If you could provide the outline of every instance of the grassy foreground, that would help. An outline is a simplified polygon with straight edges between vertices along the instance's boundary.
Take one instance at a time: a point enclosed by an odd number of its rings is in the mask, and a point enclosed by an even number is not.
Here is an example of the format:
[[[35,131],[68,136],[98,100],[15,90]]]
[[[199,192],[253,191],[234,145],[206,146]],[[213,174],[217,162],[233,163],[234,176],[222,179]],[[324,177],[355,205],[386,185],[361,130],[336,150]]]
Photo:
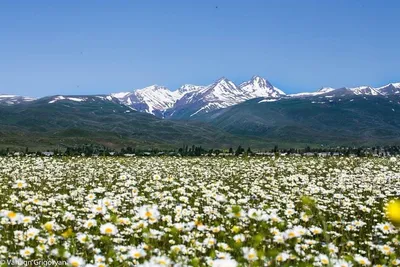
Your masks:
[[[398,229],[386,218],[385,205],[400,195],[400,158],[306,158],[282,157],[275,158],[72,158],[0,158],[0,260],[18,260],[51,259],[74,266],[316,266],[400,266],[400,238]],[[393,206],[392,218],[396,218],[398,209]]]

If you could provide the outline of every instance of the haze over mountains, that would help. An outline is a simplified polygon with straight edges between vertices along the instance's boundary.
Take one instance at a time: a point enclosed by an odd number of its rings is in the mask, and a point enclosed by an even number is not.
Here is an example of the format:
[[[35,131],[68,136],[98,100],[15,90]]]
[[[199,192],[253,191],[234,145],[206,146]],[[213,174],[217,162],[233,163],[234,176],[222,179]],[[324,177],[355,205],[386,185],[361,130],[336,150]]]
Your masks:
[[[42,146],[68,145],[94,142],[118,147],[128,144],[139,146],[180,146],[184,144],[200,144],[204,146],[223,147],[241,144],[262,147],[278,144],[287,146],[322,145],[357,145],[396,144],[400,142],[400,83],[391,83],[381,87],[362,86],[351,88],[333,88],[325,87],[313,92],[286,94],[262,77],[254,76],[249,80],[238,85],[224,77],[207,86],[186,84],[174,91],[162,86],[155,85],[129,92],[122,92],[109,95],[86,95],[76,96],[62,95],[50,96],[37,99],[12,95],[0,95],[0,146],[35,146],[39,142],[32,142],[31,138],[37,139]]]

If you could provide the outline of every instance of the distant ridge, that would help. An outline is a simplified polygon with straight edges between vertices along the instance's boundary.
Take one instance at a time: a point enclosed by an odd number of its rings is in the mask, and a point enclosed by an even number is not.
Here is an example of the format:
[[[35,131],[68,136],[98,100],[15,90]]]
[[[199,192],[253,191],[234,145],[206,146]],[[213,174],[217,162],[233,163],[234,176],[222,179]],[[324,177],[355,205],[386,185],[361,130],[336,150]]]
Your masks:
[[[269,81],[255,74],[250,80],[237,85],[226,77],[221,77],[213,83],[207,86],[185,84],[173,91],[164,86],[157,85],[153,85],[130,92],[118,92],[104,97],[110,101],[116,101],[128,107],[133,110],[151,114],[161,118],[182,119],[186,119],[197,116],[216,110],[232,106],[246,101],[252,99],[262,97],[267,99],[300,98],[327,95],[334,97],[349,95],[382,96],[400,95],[400,83],[390,83],[384,86],[376,88],[369,86],[348,87],[338,88],[324,87],[314,92],[307,92],[291,94],[287,95],[285,92],[271,84]],[[11,105],[34,101],[34,98],[12,95],[0,95],[0,104]],[[73,96],[67,96],[57,95],[54,99],[49,101],[49,104],[59,101],[65,100],[76,101],[85,101],[85,97]]]

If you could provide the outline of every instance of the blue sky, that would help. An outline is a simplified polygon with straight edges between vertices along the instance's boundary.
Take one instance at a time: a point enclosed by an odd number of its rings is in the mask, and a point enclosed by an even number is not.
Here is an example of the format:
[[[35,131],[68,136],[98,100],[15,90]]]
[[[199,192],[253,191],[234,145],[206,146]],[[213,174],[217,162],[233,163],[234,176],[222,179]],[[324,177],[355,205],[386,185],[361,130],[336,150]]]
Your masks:
[[[377,86],[392,82],[400,81],[400,21],[398,16],[400,1],[337,0],[333,1],[309,0],[265,0],[227,1],[223,0],[185,1],[166,0],[126,1],[10,1],[0,1],[0,93],[9,93],[33,96],[60,94],[97,94],[132,90],[154,84],[164,85],[174,89],[185,83],[207,85],[224,75],[238,84],[256,74],[261,75],[286,92],[313,91],[322,86],[340,87],[345,86],[368,85]]]

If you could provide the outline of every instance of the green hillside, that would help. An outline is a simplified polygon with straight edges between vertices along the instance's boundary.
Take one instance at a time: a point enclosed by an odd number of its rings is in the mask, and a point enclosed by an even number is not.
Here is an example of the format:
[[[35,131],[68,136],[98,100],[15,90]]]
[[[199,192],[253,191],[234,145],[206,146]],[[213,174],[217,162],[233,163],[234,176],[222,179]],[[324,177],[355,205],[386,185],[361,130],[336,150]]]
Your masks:
[[[53,97],[47,97],[31,102],[7,106],[0,104],[0,147],[43,149],[91,143],[104,145],[111,148],[117,148],[129,146],[140,148],[175,148],[194,144],[209,148],[224,148],[235,147],[239,145],[262,149],[277,146],[282,147],[298,147],[326,145],[330,146],[343,145],[391,145],[400,144],[400,96],[380,97],[345,96],[338,98],[315,97],[311,98],[287,98],[272,102],[264,102],[260,99],[253,99],[237,105],[198,116],[176,120],[161,119],[149,114],[137,112],[113,100],[100,96],[84,96],[85,101],[78,102],[66,99],[52,103]]]
[[[151,148],[180,147],[185,144],[189,145],[193,144],[211,147],[228,147],[247,142],[243,139],[232,135],[201,122],[189,122],[171,121],[160,119],[148,114],[136,112],[118,103],[91,96],[88,96],[88,100],[84,102],[78,102],[64,100],[49,104],[50,98],[43,98],[33,102],[10,106],[0,106],[0,147],[16,147],[45,148],[88,143],[102,144],[111,147],[134,146],[144,148]]]
[[[273,102],[259,102],[263,99],[254,99],[222,110],[218,110],[195,119],[207,122],[230,133],[244,136],[261,138],[270,142],[298,144],[302,143],[336,145],[364,145],[387,144],[400,144],[400,104],[398,96],[388,97],[379,97],[347,96],[347,97],[331,99],[323,97],[288,99],[284,99]]]

